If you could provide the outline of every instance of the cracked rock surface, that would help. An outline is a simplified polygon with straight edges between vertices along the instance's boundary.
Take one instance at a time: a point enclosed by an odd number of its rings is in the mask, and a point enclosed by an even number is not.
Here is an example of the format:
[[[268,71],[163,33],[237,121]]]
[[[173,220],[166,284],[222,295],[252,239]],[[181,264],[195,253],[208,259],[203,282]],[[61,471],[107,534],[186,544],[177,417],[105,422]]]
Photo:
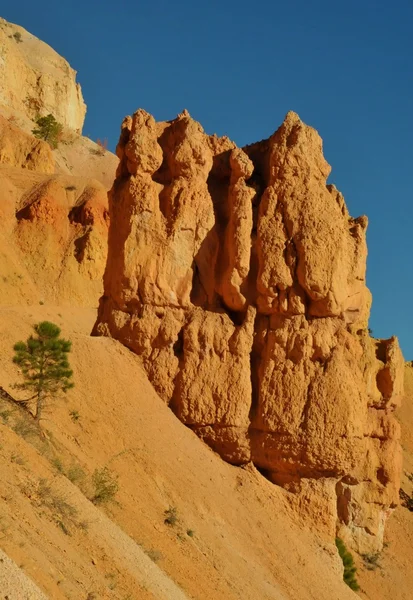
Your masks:
[[[403,359],[396,339],[373,340],[367,330],[371,296],[365,284],[367,217],[351,218],[339,190],[326,182],[331,169],[323,157],[321,137],[293,112],[288,113],[281,127],[268,139],[240,149],[226,137],[208,136],[186,110],[172,121],[158,123],[144,110],[124,119],[117,151],[120,162],[109,200],[110,216],[108,257],[95,334],[112,336],[141,356],[151,383],[177,416],[228,462],[239,465],[252,461],[270,480],[290,491],[291,504],[329,536],[337,534],[362,553],[381,549],[386,518],[397,504],[401,466],[399,427],[392,413],[403,395]]]

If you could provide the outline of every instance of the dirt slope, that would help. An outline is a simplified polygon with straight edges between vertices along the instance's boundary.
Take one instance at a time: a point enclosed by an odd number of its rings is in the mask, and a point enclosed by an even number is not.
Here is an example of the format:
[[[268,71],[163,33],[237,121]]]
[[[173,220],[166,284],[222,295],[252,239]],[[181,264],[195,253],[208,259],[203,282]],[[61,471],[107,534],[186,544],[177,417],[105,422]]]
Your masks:
[[[59,174],[98,179],[108,191],[112,185],[119,160],[112,152],[100,146],[89,138],[76,133],[70,130],[64,130],[57,148],[52,151],[55,163],[55,172]],[[35,122],[0,103],[0,117],[7,119],[11,126],[18,129],[27,134],[31,134],[36,127]]]
[[[76,382],[66,401],[57,402],[44,426],[47,430],[46,441],[25,431],[19,414],[3,414],[10,408],[2,404],[0,467],[2,484],[0,511],[7,533],[0,541],[0,546],[41,588],[50,598],[171,598],[192,598],[198,600],[258,600],[350,599],[355,596],[341,581],[340,565],[333,545],[316,538],[302,524],[293,522],[286,501],[286,492],[268,482],[253,468],[236,468],[225,463],[179,422],[154,392],[142,370],[138,358],[113,340],[87,336],[95,315],[91,311],[37,306],[17,309],[3,307],[0,312],[0,380],[8,390],[17,375],[11,360],[13,341],[27,337],[33,323],[48,318],[62,326],[64,334],[73,340],[73,364]],[[118,501],[98,510],[60,471],[67,473],[75,465],[86,473],[82,488],[90,495],[90,477],[94,469],[106,466],[119,477]],[[170,507],[176,507],[178,520],[174,526],[165,525],[163,512]],[[73,422],[69,411],[78,411],[79,419]],[[142,549],[152,558],[149,562]]]
[[[2,597],[11,600],[19,598],[21,600],[46,600],[46,596],[41,591],[24,573],[12,560],[10,560],[4,552],[0,549],[0,573],[1,591]]]

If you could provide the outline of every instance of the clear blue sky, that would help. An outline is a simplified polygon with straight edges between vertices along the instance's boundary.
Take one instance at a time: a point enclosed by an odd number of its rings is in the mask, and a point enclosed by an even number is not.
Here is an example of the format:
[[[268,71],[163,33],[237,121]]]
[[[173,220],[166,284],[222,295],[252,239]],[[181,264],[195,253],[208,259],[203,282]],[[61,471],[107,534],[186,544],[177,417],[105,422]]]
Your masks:
[[[147,0],[89,1],[1,0],[0,15],[10,21],[20,24],[56,49],[77,71],[88,109],[84,133],[94,139],[107,137],[111,148],[115,147],[122,118],[142,106],[158,119],[171,119],[185,107],[200,122],[208,133],[225,134],[241,145],[265,138],[277,128],[288,110],[296,110],[304,121],[318,129],[324,140],[325,154],[333,169],[330,179],[343,193],[352,216],[367,214],[370,222],[368,233],[368,283],[374,298],[370,325],[376,338],[398,334],[406,360],[413,357],[413,0],[350,0],[342,1],[208,0]]]

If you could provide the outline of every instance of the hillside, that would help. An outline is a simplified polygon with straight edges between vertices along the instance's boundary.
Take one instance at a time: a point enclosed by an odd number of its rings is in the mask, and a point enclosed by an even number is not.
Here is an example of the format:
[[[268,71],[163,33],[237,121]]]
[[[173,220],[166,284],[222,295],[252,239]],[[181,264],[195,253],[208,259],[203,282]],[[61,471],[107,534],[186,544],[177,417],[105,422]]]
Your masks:
[[[18,409],[1,400],[1,480],[5,482],[0,499],[0,546],[50,598],[85,598],[92,592],[99,598],[183,598],[224,600],[266,599],[349,599],[355,596],[341,581],[339,561],[333,544],[318,537],[299,515],[289,509],[288,493],[269,482],[252,467],[241,468],[228,465],[207,447],[168,410],[148,382],[139,359],[116,341],[88,336],[95,314],[93,310],[43,306],[0,308],[1,379],[7,390],[19,378],[11,359],[13,342],[27,337],[34,323],[47,318],[61,325],[64,335],[73,340],[72,362],[77,386],[69,392],[65,401],[56,402],[45,421],[46,441],[33,432],[32,424]],[[367,570],[368,563],[359,559],[359,578],[366,600],[408,600],[412,583],[408,565],[412,556],[413,514],[401,506],[388,521],[385,546],[376,570]],[[97,507],[87,500],[77,486],[91,496],[91,473],[105,466],[120,480],[116,502]],[[166,509],[176,506],[179,522],[173,527],[164,524]],[[412,449],[408,446],[406,465],[411,465]],[[77,411],[80,418],[74,422],[69,413]],[[411,415],[407,415],[406,429],[412,427]],[[83,471],[86,477],[74,477]]]
[[[15,411],[5,418],[4,413],[11,408],[3,402],[1,433],[1,478],[6,484],[1,497],[2,526],[6,536],[1,538],[0,545],[51,598],[84,598],[93,591],[100,598],[157,598],[236,599],[351,598],[352,594],[340,580],[340,567],[333,544],[322,543],[306,529],[293,521],[286,505],[285,492],[268,482],[254,469],[240,469],[226,464],[176,419],[150,386],[137,358],[117,342],[87,335],[95,317],[92,311],[54,309],[46,306],[0,310],[1,370],[2,381],[13,382],[18,374],[10,359],[13,341],[26,337],[31,325],[41,319],[50,319],[62,326],[64,334],[73,340],[73,362],[76,384],[65,402],[56,403],[45,422],[48,445],[18,426],[22,417]],[[106,465],[119,477],[119,491],[114,504],[109,504],[103,513],[92,505],[59,470],[65,471],[77,464],[88,474]],[[39,490],[40,481],[46,479],[53,492],[77,510],[76,516],[62,514]],[[179,520],[176,526],[164,525],[164,512],[171,506],[176,507]],[[79,411],[79,420],[74,423],[70,417],[71,410]]]
[[[209,136],[186,110],[169,122],[157,122],[142,109],[124,120],[116,156],[80,134],[86,109],[73,69],[55,51],[19,26],[0,20],[0,36],[0,348],[0,597],[9,600],[352,600],[410,600],[413,587],[413,514],[405,504],[413,494],[413,366],[405,365],[396,338],[373,339],[368,328],[371,295],[365,283],[367,217],[351,218],[340,191],[325,182],[329,172],[318,133],[291,112],[270,138],[239,149],[228,137]],[[22,375],[13,361],[13,344],[30,336],[36,323],[46,320],[56,323],[73,345],[70,359],[76,386],[50,402],[39,428],[30,413],[12,399],[24,397],[15,387]],[[31,134],[38,115],[53,112],[65,127],[56,149]],[[336,534],[343,538],[355,559],[360,590],[354,592],[343,582],[343,564],[335,545]],[[27,106],[27,92],[37,101]]]

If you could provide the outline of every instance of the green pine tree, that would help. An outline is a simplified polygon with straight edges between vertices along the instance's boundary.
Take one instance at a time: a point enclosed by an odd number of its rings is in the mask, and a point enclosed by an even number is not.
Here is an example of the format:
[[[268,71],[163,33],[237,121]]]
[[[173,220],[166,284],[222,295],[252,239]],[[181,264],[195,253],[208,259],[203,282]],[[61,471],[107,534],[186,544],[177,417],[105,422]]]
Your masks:
[[[32,132],[34,136],[45,141],[49,143],[52,148],[56,148],[58,144],[58,139],[63,127],[55,118],[52,114],[48,114],[47,116],[38,118],[36,122],[38,128],[33,129]]]
[[[353,556],[346,548],[345,544],[340,538],[336,538],[335,542],[340,556],[342,560],[344,568],[343,577],[344,582],[353,590],[356,591],[360,589],[359,585],[356,578],[356,572],[357,570],[354,564]]]
[[[48,321],[44,321],[34,326],[37,337],[31,335],[26,342],[17,342],[14,346],[15,355],[12,360],[20,367],[25,382],[16,385],[17,388],[33,393],[23,404],[33,402],[35,407],[34,417],[38,422],[42,417],[47,402],[60,392],[65,392],[74,386],[72,380],[73,372],[70,368],[67,356],[71,349],[71,342],[60,338],[61,331],[58,326]]]

